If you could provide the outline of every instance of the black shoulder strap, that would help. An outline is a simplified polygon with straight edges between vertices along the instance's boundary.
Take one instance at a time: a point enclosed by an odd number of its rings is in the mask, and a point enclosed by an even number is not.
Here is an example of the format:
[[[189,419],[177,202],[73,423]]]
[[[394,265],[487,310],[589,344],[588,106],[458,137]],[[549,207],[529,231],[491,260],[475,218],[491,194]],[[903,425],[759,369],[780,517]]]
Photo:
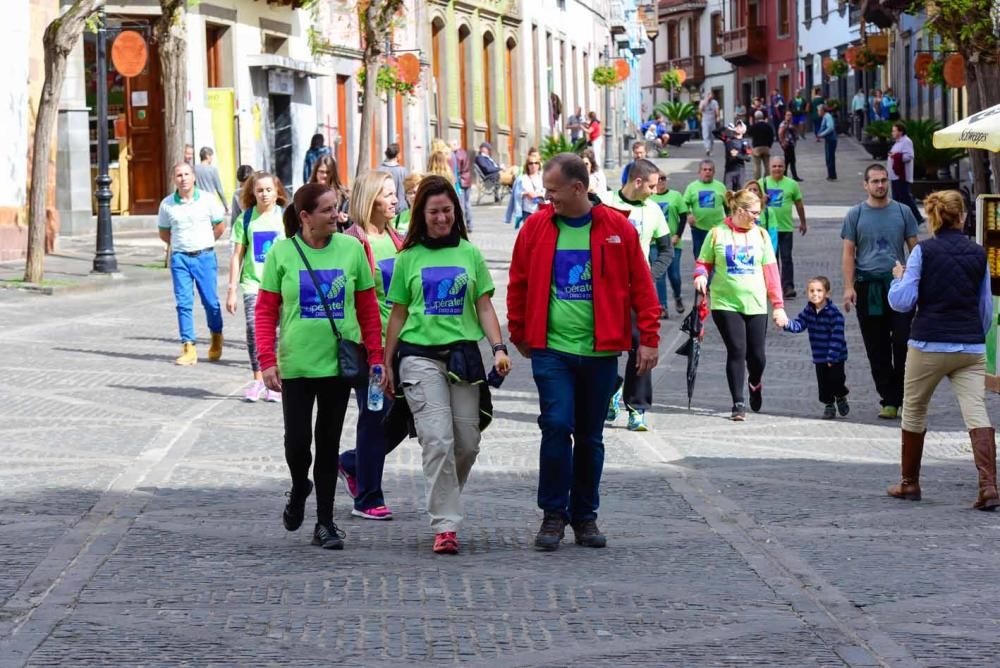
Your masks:
[[[327,298],[325,291],[323,290],[296,237],[292,237],[292,242],[298,252],[300,257],[308,272],[315,288],[321,300],[324,310],[331,325],[334,335],[338,342],[342,340],[342,336],[336,325],[332,310]]]
[[[244,236],[245,244],[243,245],[248,245],[252,247],[252,243],[246,243],[249,238],[249,228],[250,222],[254,207],[251,207],[245,211],[242,218],[242,224]]]

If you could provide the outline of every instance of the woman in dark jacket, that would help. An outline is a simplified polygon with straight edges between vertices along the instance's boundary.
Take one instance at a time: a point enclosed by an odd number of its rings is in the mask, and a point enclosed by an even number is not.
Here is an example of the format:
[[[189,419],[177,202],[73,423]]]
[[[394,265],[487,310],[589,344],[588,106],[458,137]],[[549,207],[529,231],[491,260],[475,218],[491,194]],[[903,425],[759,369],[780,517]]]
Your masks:
[[[920,243],[913,249],[905,268],[897,262],[888,296],[891,307],[899,313],[917,309],[912,323],[905,368],[902,425],[901,483],[888,488],[888,494],[899,499],[920,500],[919,472],[926,428],[927,409],[936,387],[947,376],[955,392],[970,436],[979,479],[979,492],[974,507],[981,510],[993,510],[1000,505],[996,483],[996,457],[995,434],[985,407],[985,339],[992,320],[992,301],[989,270],[985,250],[963,235],[964,203],[958,190],[934,192],[924,200],[933,237]]]

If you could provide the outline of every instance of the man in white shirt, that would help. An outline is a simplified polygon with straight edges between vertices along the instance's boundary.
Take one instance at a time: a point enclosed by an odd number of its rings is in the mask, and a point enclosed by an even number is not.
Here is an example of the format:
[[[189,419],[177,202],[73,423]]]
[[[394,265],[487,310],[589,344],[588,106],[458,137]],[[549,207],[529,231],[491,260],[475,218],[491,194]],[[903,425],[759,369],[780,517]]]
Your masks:
[[[713,92],[709,91],[700,105],[702,134],[706,155],[710,157],[714,142],[714,131],[721,115],[719,104],[714,98]]]
[[[193,314],[193,297],[196,288],[206,312],[211,338],[211,344],[208,354],[209,361],[216,361],[222,357],[223,327],[220,302],[217,294],[218,264],[214,244],[224,231],[225,210],[218,198],[196,188],[194,171],[189,164],[182,162],[173,167],[176,191],[162,200],[159,208],[158,225],[159,236],[170,248],[170,267],[174,291],[183,353],[174,362],[179,365],[192,365],[197,363]]]

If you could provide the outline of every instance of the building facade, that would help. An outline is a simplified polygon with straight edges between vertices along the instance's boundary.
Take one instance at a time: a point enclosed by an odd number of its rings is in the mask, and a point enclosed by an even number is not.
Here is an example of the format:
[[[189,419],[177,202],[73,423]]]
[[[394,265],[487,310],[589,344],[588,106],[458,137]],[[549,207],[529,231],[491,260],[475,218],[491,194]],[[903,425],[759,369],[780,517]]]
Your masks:
[[[736,95],[739,101],[746,105],[755,97],[768,97],[775,87],[787,99],[794,94],[798,76],[797,30],[798,26],[796,3],[792,0],[733,0],[723,5],[723,17],[724,31],[721,35],[721,56],[736,67]]]

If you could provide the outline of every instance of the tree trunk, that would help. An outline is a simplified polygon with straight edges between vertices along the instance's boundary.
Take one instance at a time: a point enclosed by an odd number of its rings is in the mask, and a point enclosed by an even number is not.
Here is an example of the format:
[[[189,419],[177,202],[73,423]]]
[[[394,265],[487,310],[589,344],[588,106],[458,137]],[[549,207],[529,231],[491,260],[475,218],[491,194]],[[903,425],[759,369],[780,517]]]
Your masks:
[[[186,28],[187,0],[160,0],[161,16],[156,25],[155,32],[159,50],[160,66],[160,83],[163,91],[165,120],[164,169],[166,191],[173,189],[173,166],[184,160],[187,90],[186,67]]]
[[[366,5],[359,4],[359,20],[364,40],[364,54],[363,59],[366,73],[361,118],[358,156],[356,170],[356,178],[368,170],[371,150],[371,135],[376,110],[380,101],[376,88],[378,71],[386,42],[391,34],[393,17],[403,7],[403,0],[369,0]]]
[[[56,125],[59,99],[64,81],[68,56],[79,40],[88,18],[103,4],[103,0],[77,0],[63,14],[48,25],[43,36],[45,78],[40,98],[34,132],[28,214],[29,221],[28,244],[24,280],[31,283],[40,283],[43,277],[44,267],[46,223],[46,213],[52,133]]]
[[[970,115],[1000,103],[1000,65],[995,62],[985,62],[980,59],[971,59],[966,57],[967,86]],[[973,196],[994,192],[1000,190],[1000,154],[978,150],[970,150],[970,161],[973,174]],[[993,184],[991,185],[986,166],[988,160],[993,176]]]
[[[972,193],[973,199],[979,194],[989,192],[989,177],[985,165],[987,156],[985,150],[969,149],[969,156],[970,166],[972,173]],[[966,73],[968,101],[968,108],[971,113],[975,113],[983,108],[979,83],[979,69],[966,58]]]

